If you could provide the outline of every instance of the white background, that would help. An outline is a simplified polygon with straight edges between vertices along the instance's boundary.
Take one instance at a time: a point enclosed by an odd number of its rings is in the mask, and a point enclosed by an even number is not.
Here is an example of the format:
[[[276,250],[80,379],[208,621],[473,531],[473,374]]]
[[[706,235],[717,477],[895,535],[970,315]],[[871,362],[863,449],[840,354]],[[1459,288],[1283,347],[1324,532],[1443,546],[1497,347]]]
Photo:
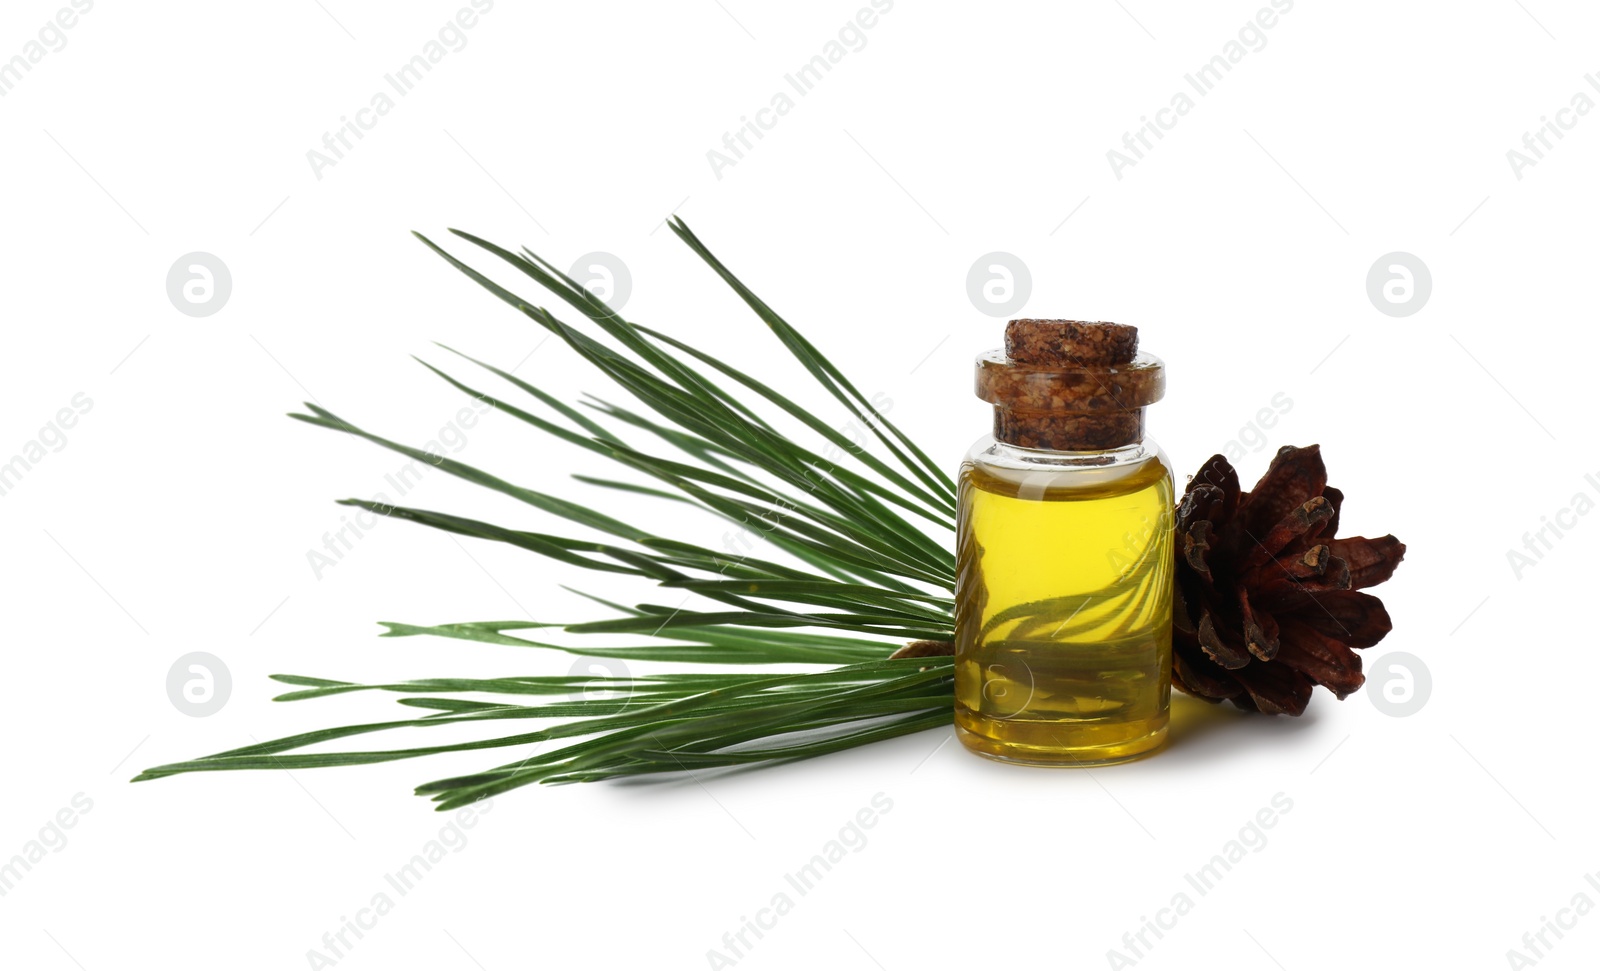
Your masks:
[[[1135,322],[1172,379],[1149,424],[1181,474],[1236,440],[1247,485],[1281,444],[1322,443],[1351,534],[1397,533],[1411,548],[1384,596],[1396,630],[1366,656],[1370,675],[1393,650],[1424,659],[1433,693],[1409,718],[1319,691],[1303,719],[1261,719],[1176,698],[1172,745],[1157,758],[1091,773],[1019,770],[969,756],[938,730],[795,766],[676,784],[528,788],[499,798],[453,853],[338,961],[341,968],[700,967],[874,796],[893,800],[861,846],[737,960],[739,968],[1106,967],[1123,937],[1187,889],[1195,907],[1137,960],[1140,968],[1496,967],[1580,893],[1600,904],[1589,782],[1598,516],[1567,516],[1579,493],[1600,500],[1592,411],[1597,113],[1582,118],[1519,180],[1505,154],[1590,84],[1600,13],[1579,3],[1299,3],[1120,180],[1105,155],[1232,39],[1265,3],[899,3],[720,179],[706,156],[849,23],[863,3],[496,4],[449,54],[320,179],[306,157],[466,4],[296,2],[241,12],[224,4],[97,4],[0,99],[4,367],[0,462],[20,453],[79,392],[93,407],[0,500],[5,629],[0,859],[23,850],[78,793],[93,806],[0,900],[6,967],[299,968],[449,821],[409,792],[416,783],[507,761],[494,752],[342,770],[188,776],[129,786],[138,769],[330,724],[396,716],[392,696],[273,704],[272,672],[357,679],[567,673],[567,656],[428,639],[376,640],[376,623],[598,616],[559,583],[646,601],[649,588],[574,576],[520,551],[383,521],[319,579],[306,558],[344,513],[331,499],[376,494],[400,457],[282,417],[312,396],[343,417],[419,445],[450,421],[462,397],[409,360],[446,341],[566,397],[611,386],[410,238],[456,226],[569,263],[588,251],[614,252],[633,272],[628,317],[665,328],[818,402],[762,325],[660,224],[673,211],[952,469],[989,418],[971,392],[971,358],[999,342],[1001,323],[970,304],[964,280],[980,254],[1013,252],[1032,270],[1026,314]],[[582,498],[570,450],[493,415],[473,429],[460,457],[522,483]],[[169,665],[191,650],[217,654],[232,672],[232,699],[210,718],[179,712],[164,688]],[[164,291],[169,267],[193,250],[216,254],[232,271],[232,297],[212,317],[179,314]],[[1367,270],[1390,251],[1414,253],[1432,270],[1432,295],[1418,313],[1391,318],[1368,301]],[[554,521],[436,474],[407,500],[534,529]],[[1184,883],[1280,792],[1293,806],[1204,898]],[[65,3],[17,0],[0,11],[0,60],[20,53]],[[1587,914],[1543,951],[1539,967],[1591,967],[1600,953],[1600,916]],[[1573,527],[1519,577],[1506,555],[1558,514]],[[1280,391],[1294,406],[1269,430],[1249,425]],[[674,528],[711,546],[725,527],[699,518]]]

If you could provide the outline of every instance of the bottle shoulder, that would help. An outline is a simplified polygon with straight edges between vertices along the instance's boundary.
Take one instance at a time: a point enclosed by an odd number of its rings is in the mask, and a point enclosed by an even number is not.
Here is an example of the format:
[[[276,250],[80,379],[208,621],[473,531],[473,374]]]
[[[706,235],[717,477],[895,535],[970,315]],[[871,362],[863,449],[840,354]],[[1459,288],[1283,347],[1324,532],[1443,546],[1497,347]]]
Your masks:
[[[992,492],[1014,495],[1041,495],[1041,490],[1051,493],[1072,493],[1078,496],[1119,494],[1144,489],[1163,483],[1170,492],[1175,477],[1170,462],[1158,444],[1149,438],[1121,448],[1091,452],[1059,452],[1023,448],[998,441],[991,434],[977,440],[968,452],[962,468],[963,483]]]

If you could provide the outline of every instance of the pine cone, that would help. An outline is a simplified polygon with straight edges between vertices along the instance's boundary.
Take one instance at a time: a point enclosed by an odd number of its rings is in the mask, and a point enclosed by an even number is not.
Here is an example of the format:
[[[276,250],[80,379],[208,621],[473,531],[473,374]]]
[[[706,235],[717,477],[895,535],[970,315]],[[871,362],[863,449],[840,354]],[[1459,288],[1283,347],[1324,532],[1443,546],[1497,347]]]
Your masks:
[[[1191,480],[1176,512],[1176,570],[1172,683],[1189,694],[1215,703],[1227,698],[1240,708],[1297,715],[1304,711],[1314,685],[1321,684],[1342,699],[1364,684],[1361,661],[1351,648],[1370,648],[1391,630],[1391,621],[1379,598],[1358,591],[1389,579],[1406,550],[1394,536],[1335,538],[1343,494],[1328,486],[1319,446],[1281,448],[1252,492],[1241,492],[1236,471],[1222,455],[1214,455]]]

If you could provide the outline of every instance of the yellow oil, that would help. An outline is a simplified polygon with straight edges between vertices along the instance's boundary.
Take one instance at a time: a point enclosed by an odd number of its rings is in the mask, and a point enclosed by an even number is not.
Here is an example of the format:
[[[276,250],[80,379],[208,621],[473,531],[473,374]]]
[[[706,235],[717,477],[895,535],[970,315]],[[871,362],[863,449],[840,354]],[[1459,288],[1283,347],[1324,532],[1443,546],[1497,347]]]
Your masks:
[[[1154,751],[1166,737],[1170,692],[1173,480],[1163,460],[1153,455],[1144,463],[1117,472],[1015,472],[970,461],[961,473],[955,671],[957,734],[969,749],[997,759],[1035,764],[1094,765],[1128,760]]]

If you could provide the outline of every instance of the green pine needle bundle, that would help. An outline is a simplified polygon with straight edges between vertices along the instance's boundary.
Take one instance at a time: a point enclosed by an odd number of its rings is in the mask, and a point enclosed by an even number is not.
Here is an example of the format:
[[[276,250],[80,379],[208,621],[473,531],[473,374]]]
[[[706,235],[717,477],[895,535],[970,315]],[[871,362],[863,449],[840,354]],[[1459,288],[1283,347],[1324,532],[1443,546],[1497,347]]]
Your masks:
[[[481,772],[430,782],[416,788],[447,810],[529,784],[582,782],[803,759],[952,722],[952,658],[889,659],[908,640],[952,640],[955,562],[947,532],[955,529],[956,493],[952,478],[886,418],[809,341],[736,278],[676,217],[670,228],[740,296],[819,385],[877,437],[887,461],[759,380],[666,333],[627,321],[577,282],[531,251],[513,252],[458,230],[454,235],[506,261],[588,320],[583,329],[492,281],[423,236],[420,240],[462,272],[555,335],[649,410],[644,414],[596,397],[587,414],[497,367],[445,348],[508,388],[502,398],[432,365],[424,365],[451,385],[546,434],[611,459],[654,485],[575,475],[585,485],[687,504],[739,524],[760,522],[763,536],[801,566],[728,554],[604,514],[590,501],[564,499],[379,436],[309,402],[298,420],[362,438],[606,537],[600,540],[511,528],[441,512],[349,499],[342,503],[464,536],[506,543],[574,568],[646,578],[676,600],[698,595],[710,610],[643,602],[630,607],[594,598],[613,614],[605,619],[568,624],[496,621],[423,627],[387,622],[385,636],[430,635],[630,661],[726,665],[734,671],[609,677],[438,678],[373,685],[292,675],[272,676],[295,689],[276,700],[303,700],[360,691],[392,691],[417,717],[324,729],[148,769],[135,782],[190,772],[359,765],[479,749],[515,748],[522,758]],[[313,752],[307,748],[363,734],[505,719],[500,737],[432,746]],[[770,421],[781,416],[800,422],[829,446],[824,455],[779,432]],[[559,629],[579,644],[545,642],[519,633]],[[802,673],[763,673],[756,665],[808,665]],[[614,645],[625,634],[645,644]]]

